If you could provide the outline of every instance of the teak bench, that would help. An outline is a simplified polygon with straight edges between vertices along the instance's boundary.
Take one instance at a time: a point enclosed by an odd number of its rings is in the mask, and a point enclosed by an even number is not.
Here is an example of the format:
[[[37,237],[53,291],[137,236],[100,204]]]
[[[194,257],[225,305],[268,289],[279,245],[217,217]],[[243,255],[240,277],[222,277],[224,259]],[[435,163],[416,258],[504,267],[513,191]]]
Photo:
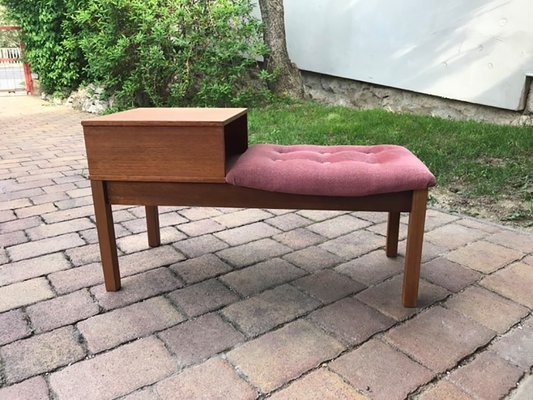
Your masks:
[[[388,212],[387,236],[385,250],[387,257],[397,257],[400,213],[409,212],[402,300],[405,307],[416,307],[417,301],[428,187],[434,185],[434,178],[424,165],[402,146],[291,146],[257,145],[248,149],[247,116],[246,109],[154,108],[131,110],[83,121],[84,133],[106,291],[118,291],[121,284],[111,205],[144,205],[146,209],[148,243],[150,247],[160,246],[158,206],[182,206],[369,211]]]

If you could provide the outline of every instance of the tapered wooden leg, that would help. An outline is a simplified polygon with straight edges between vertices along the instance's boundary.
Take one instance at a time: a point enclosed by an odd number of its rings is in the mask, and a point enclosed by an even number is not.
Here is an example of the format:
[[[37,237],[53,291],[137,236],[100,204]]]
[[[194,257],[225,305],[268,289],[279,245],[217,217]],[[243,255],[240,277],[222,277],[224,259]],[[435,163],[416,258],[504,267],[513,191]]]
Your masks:
[[[121,285],[116,243],[111,205],[107,200],[105,185],[104,181],[91,181],[93,200],[95,210],[96,224],[103,270],[105,286],[107,291],[116,291],[120,289]]]
[[[389,212],[387,227],[386,250],[386,257],[396,257],[398,253],[399,223],[400,225],[400,212]]]
[[[150,247],[156,247],[160,245],[160,230],[159,221],[158,206],[145,206],[146,214],[147,228],[148,238],[148,242]]]
[[[402,301],[405,307],[416,307],[417,303],[421,261],[424,231],[428,191],[426,190],[418,190],[413,192],[412,205],[409,218],[407,242],[406,247],[404,276]]]

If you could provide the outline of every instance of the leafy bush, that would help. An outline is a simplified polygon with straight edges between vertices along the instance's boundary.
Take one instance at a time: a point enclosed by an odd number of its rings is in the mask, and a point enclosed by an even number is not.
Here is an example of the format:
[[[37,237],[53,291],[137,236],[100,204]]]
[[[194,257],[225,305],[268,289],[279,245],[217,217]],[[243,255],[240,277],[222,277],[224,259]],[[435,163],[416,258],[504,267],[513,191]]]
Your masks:
[[[0,48],[17,47],[20,42],[19,31],[0,31]],[[6,17],[6,11],[4,7],[0,6],[0,25],[16,25]]]
[[[87,61],[87,73],[90,80],[99,84],[115,95],[118,107],[144,106],[213,105],[228,105],[252,99],[251,92],[257,97],[264,89],[250,88],[249,72],[256,63],[256,57],[265,53],[260,24],[249,15],[252,7],[249,0],[89,0],[76,16],[77,23],[83,27],[79,42]],[[260,77],[269,78],[263,72]]]
[[[249,104],[270,95],[265,83],[273,77],[258,67],[256,59],[266,53],[260,23],[251,16],[252,6],[249,0],[0,0],[9,9],[9,14],[22,26],[27,49],[26,56],[33,70],[39,74],[42,87],[46,93],[67,92],[83,83],[94,83],[105,88],[107,94],[115,97],[115,107],[196,105],[203,106]]]
[[[83,68],[85,64],[84,58],[77,44],[77,39],[79,30],[73,19],[69,17],[76,13],[81,2],[76,0],[0,0],[7,9],[7,16],[13,20],[22,27],[22,38],[25,44],[25,58],[30,64],[33,71],[39,74],[41,87],[46,93],[60,92],[67,93],[78,86],[83,78]]]

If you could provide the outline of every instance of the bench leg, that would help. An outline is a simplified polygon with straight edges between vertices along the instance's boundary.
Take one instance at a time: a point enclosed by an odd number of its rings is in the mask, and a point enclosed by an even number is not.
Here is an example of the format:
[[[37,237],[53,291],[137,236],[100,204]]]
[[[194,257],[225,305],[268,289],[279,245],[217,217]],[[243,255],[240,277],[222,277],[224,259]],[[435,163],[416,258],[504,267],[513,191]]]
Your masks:
[[[428,192],[426,188],[423,190],[418,190],[413,192],[412,205],[409,218],[407,242],[406,247],[404,276],[402,300],[405,307],[416,307],[417,305],[419,280],[423,241],[425,220]]]
[[[147,226],[148,241],[149,247],[155,247],[159,246],[161,242],[160,239],[160,228],[159,221],[158,206],[145,206]]]
[[[386,257],[396,257],[398,253],[399,223],[400,225],[400,212],[389,212],[387,227],[386,248]]]
[[[104,277],[105,286],[107,291],[116,291],[120,289],[121,285],[117,251],[111,204],[107,201],[105,183],[102,181],[91,181],[91,185],[94,205],[97,231]]]

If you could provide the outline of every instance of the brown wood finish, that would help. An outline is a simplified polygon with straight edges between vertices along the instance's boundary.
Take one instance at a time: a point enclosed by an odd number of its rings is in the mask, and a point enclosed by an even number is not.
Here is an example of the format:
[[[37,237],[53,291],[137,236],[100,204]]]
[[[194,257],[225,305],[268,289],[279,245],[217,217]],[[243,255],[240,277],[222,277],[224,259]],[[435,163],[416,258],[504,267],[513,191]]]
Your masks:
[[[360,197],[334,197],[299,195],[265,191],[240,187],[228,184],[137,182],[107,182],[107,187],[109,199],[113,204],[130,205],[140,204],[149,205],[222,207],[301,209],[361,211],[409,211],[411,206],[411,192],[388,193],[379,195]]]
[[[105,285],[107,291],[115,291],[119,290],[121,286],[116,242],[111,205],[108,200],[106,194],[105,182],[92,180],[91,184],[95,214],[97,231],[104,277]]]
[[[147,225],[147,230],[148,242],[150,247],[156,247],[161,244],[160,235],[160,228],[159,221],[158,206],[146,206],[145,209]]]
[[[120,289],[120,276],[111,204],[144,205],[146,209],[148,240],[151,247],[159,246],[160,242],[158,207],[164,205],[177,206],[302,209],[362,211],[381,211],[389,213],[387,229],[386,256],[395,257],[397,253],[400,212],[410,212],[404,276],[403,303],[406,307],[416,307],[427,196],[427,190],[390,193],[361,197],[336,197],[299,195],[264,191],[225,184],[225,175],[232,162],[248,148],[247,118],[245,109],[137,109],[83,121],[85,139],[106,290],[113,291]]]
[[[386,257],[396,257],[398,252],[399,225],[400,221],[400,212],[389,212],[387,226],[386,252]]]
[[[225,175],[231,158],[243,153],[248,147],[247,118],[246,109],[207,109],[203,108],[179,109],[155,108],[151,109],[137,109],[90,119],[82,122],[89,168],[90,178],[96,180],[167,182],[202,182],[221,183],[225,181]]]
[[[224,129],[220,127],[184,127],[179,129],[172,127],[120,127],[90,127],[85,129],[85,139],[90,178],[98,180],[147,181],[192,182],[224,182],[225,170]]]
[[[424,190],[418,190],[413,192],[412,202],[412,206],[409,218],[404,271],[402,300],[405,307],[416,307],[417,303],[421,261],[423,242],[425,219],[427,203],[428,189]]]
[[[230,160],[243,153],[247,150],[248,146],[247,115],[246,114],[234,120],[224,127],[225,156],[226,162],[226,173],[229,169],[229,164]]]
[[[178,127],[189,126],[224,126],[246,114],[247,109],[243,108],[138,108],[130,110],[101,116],[82,121],[82,127],[99,126],[129,126],[146,127],[153,126],[157,127],[168,126]]]

